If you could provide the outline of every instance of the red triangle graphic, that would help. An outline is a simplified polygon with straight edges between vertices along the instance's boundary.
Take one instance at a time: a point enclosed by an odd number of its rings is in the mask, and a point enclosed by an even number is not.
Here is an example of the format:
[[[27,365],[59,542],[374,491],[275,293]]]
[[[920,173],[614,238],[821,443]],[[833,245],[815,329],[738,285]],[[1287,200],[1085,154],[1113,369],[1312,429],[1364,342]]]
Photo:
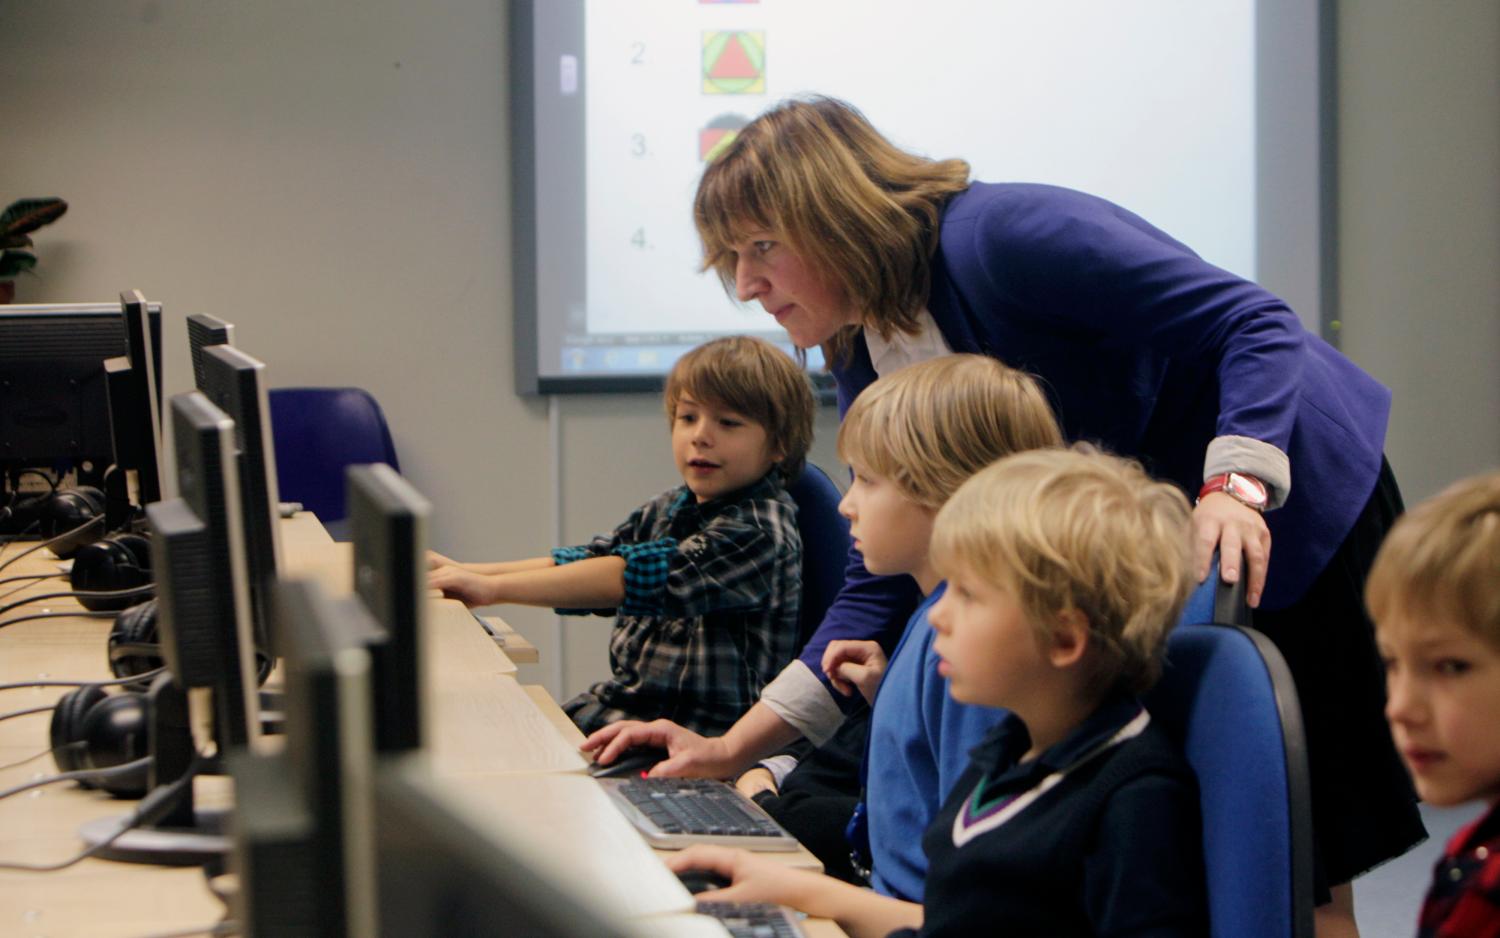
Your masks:
[[[729,38],[711,70],[709,77],[715,79],[735,79],[759,77],[759,71],[751,62],[744,48],[739,35],[735,34]]]

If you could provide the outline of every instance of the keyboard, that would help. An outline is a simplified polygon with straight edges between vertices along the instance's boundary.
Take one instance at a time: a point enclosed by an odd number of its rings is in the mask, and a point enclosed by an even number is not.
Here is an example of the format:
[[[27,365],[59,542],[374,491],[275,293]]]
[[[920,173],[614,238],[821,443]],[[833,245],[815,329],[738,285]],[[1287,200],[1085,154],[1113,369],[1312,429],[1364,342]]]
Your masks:
[[[800,848],[798,841],[763,810],[726,782],[703,779],[619,777],[597,780],[652,846],[678,848],[697,843],[713,843],[762,851],[794,851]]]
[[[794,913],[782,906],[766,903],[700,902],[696,906],[697,913],[717,919],[734,938],[806,938],[806,934],[797,922]]]

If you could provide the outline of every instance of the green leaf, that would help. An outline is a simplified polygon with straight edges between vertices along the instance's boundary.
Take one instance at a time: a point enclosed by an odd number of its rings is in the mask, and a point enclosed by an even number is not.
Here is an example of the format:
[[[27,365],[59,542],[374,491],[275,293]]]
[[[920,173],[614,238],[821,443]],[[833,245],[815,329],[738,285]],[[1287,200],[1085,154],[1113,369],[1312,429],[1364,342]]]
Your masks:
[[[0,235],[0,249],[29,248],[33,246],[33,241],[28,235],[22,234],[8,234],[4,235]]]
[[[36,266],[37,258],[31,251],[17,249],[0,252],[0,279],[10,279],[22,272],[30,271]]]
[[[10,204],[0,216],[0,232],[7,236],[27,233],[54,221],[66,212],[68,206],[64,200],[54,197],[43,198],[21,199]]]

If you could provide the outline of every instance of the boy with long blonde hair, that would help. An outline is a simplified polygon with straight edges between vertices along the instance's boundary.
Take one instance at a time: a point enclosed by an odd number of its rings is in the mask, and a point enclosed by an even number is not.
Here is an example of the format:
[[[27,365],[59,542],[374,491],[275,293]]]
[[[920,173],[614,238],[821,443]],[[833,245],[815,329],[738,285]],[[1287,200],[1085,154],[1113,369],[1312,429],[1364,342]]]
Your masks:
[[[613,531],[582,545],[555,549],[547,556],[512,562],[460,564],[438,554],[430,555],[429,585],[472,606],[512,603],[560,607],[563,612],[616,615],[610,642],[611,675],[565,703],[563,708],[585,733],[624,718],[669,718],[704,732],[725,730],[757,700],[763,686],[795,655],[798,640],[802,550],[795,505],[784,486],[800,475],[812,436],[814,401],[807,375],[786,353],[754,337],[732,336],[706,342],[679,359],[668,376],[664,399],[674,460],[684,483],[644,503]]]

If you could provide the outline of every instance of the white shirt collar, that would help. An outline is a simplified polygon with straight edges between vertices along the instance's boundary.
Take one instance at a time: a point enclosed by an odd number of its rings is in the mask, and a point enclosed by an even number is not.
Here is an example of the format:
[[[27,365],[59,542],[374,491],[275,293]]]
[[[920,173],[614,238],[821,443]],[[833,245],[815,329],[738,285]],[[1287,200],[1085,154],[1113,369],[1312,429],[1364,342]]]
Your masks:
[[[912,336],[903,332],[895,332],[889,340],[884,339],[873,329],[865,328],[863,332],[872,365],[877,375],[883,377],[912,364],[950,354],[952,350],[942,335],[929,311],[924,308],[917,315],[919,331]]]

